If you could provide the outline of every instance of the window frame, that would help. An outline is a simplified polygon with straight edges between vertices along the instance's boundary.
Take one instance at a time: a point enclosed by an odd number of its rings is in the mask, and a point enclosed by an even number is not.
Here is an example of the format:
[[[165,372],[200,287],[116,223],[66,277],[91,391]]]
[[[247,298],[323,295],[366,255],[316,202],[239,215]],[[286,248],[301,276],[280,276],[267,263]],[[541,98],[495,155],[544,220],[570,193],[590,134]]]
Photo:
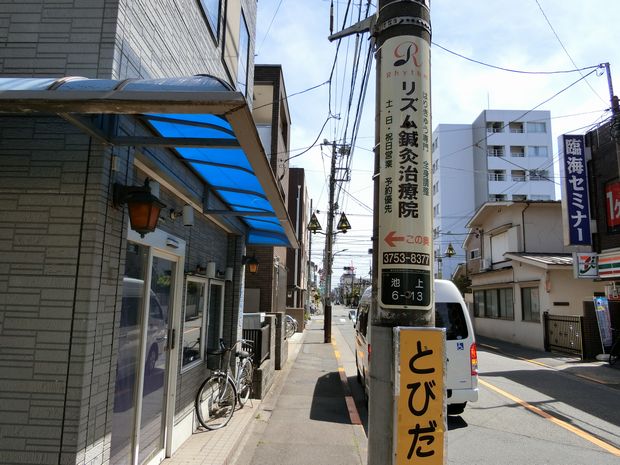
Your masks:
[[[216,43],[219,43],[221,21],[222,17],[222,0],[198,0],[199,5],[208,26],[209,30],[213,37]],[[213,17],[214,1],[217,5],[216,17]]]
[[[249,77],[250,53],[250,35],[249,30],[243,9],[241,9],[239,22],[238,43],[238,54],[239,52],[237,63],[236,88],[248,99]],[[242,84],[239,78],[242,70],[242,61],[245,65],[244,83]],[[242,32],[245,32],[246,44],[242,40]],[[245,51],[243,49],[245,45]]]
[[[497,320],[514,321],[514,292],[512,287],[497,287],[499,288],[478,289],[474,291],[474,316],[477,318],[485,318]],[[507,298],[510,293],[510,299]],[[490,305],[493,303],[494,307]]]
[[[527,156],[531,158],[547,158],[549,157],[549,153],[548,146],[544,145],[528,145],[527,150]],[[544,155],[540,153],[544,150]]]
[[[219,349],[219,340],[223,337],[224,317],[225,284],[225,281],[217,279],[209,279],[208,295],[207,316],[207,322],[205,326],[205,361],[207,357],[206,351],[210,349],[215,350]],[[217,324],[217,335],[215,345],[209,346],[210,339],[209,338],[209,326],[212,321],[213,314],[211,305],[212,301],[211,297],[212,293],[212,288],[216,286],[221,287],[219,307],[217,310],[219,318],[215,323]]]
[[[545,121],[529,121],[526,123],[526,127],[527,133],[530,133],[543,134],[547,133],[547,126]],[[543,130],[538,130],[541,129]]]
[[[541,322],[540,299],[540,291],[539,286],[526,286],[521,288],[521,297],[522,321],[526,322],[539,323]],[[536,313],[537,313],[537,319],[532,318],[532,297],[530,293],[527,306],[528,310],[529,318],[526,318],[526,302],[525,295],[526,291],[531,293],[533,290],[537,295],[537,300],[536,305],[538,309]]]
[[[205,277],[195,276],[187,276],[184,290],[183,309],[181,323],[182,324],[180,341],[181,353],[181,360],[180,364],[181,374],[196,366],[198,366],[205,362],[207,317],[209,297],[208,291],[209,287],[209,279]],[[186,364],[184,362],[184,352],[186,340],[186,328],[187,302],[189,287],[189,283],[196,283],[202,286],[203,291],[202,308],[202,313],[200,325],[199,336],[200,340],[198,358]]]

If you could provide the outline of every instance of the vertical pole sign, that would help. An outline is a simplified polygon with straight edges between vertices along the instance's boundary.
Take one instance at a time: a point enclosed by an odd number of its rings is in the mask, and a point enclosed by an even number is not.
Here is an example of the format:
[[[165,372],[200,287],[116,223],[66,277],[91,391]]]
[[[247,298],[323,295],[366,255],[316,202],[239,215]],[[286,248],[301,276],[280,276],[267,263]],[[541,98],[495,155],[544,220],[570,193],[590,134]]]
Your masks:
[[[404,323],[393,311],[428,311],[432,308],[433,282],[431,271],[432,255],[431,146],[430,83],[430,44],[419,36],[394,36],[383,43],[381,57],[380,102],[380,154],[378,222],[379,227],[377,296],[380,318],[395,319],[400,323]]]
[[[413,464],[432,463],[419,455],[397,454],[397,434],[406,430],[410,440],[414,436],[420,441],[431,441],[433,449],[443,447],[443,436],[419,432],[424,438],[414,432],[417,427],[424,428],[422,418],[414,418],[402,411],[406,406],[402,403],[398,404],[394,396],[398,374],[403,375],[395,361],[394,352],[397,342],[393,331],[395,327],[434,327],[434,291],[432,246],[431,149],[430,43],[431,37],[430,0],[379,0],[376,21],[373,27],[376,48],[377,76],[375,174],[373,238],[373,304],[371,308],[372,357],[369,363],[370,384],[369,391],[368,465]],[[444,404],[443,391],[435,394],[437,402]],[[403,350],[418,350],[415,344],[404,346]],[[429,450],[422,446],[422,456]]]
[[[583,135],[562,135],[561,139],[564,150],[564,157],[562,165],[563,190],[562,203],[563,208],[564,238],[565,245],[591,245],[589,202],[586,165],[585,141]]]
[[[444,411],[445,369],[446,364],[445,347],[445,328],[424,328],[394,327],[396,377],[394,386],[395,402],[395,436],[394,440],[395,464],[408,464],[443,465],[446,454],[444,437],[447,430],[447,423]]]

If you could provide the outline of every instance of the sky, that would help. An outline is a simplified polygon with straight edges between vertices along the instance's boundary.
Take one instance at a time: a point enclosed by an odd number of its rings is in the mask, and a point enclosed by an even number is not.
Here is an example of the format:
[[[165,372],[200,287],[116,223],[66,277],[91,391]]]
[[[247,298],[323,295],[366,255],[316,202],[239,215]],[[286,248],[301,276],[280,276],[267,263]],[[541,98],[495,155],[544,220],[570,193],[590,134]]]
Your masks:
[[[591,69],[579,72],[548,74],[528,74],[503,71],[470,61],[456,55],[498,67],[524,71],[566,71],[609,63],[616,94],[620,93],[620,0],[493,0],[431,0],[432,45],[431,50],[431,97],[432,127],[442,124],[471,124],[484,109],[550,110],[554,146],[559,135],[567,133],[583,134],[593,125],[609,117],[610,97],[607,76],[602,68],[583,79]],[[282,65],[291,116],[290,167],[304,167],[313,208],[325,232],[331,145],[320,146],[323,141],[341,143],[344,134],[351,134],[353,116],[347,118],[349,106],[355,112],[360,93],[357,89],[349,105],[350,88],[359,88],[360,76],[352,85],[353,55],[356,44],[365,52],[370,45],[368,33],[330,43],[330,0],[259,0],[254,63]],[[336,234],[332,284],[337,284],[345,266],[354,266],[356,275],[368,278],[371,266],[373,187],[372,181],[375,109],[375,71],[373,58],[358,134],[350,155],[350,180],[341,184],[338,206],[347,216],[352,228],[347,234]],[[334,0],[334,33],[359,21],[360,0],[353,1],[345,23],[348,0]],[[312,239],[312,258],[321,269],[325,236],[316,234]],[[370,3],[370,15],[376,12],[377,0]],[[361,0],[363,19],[368,1]],[[332,69],[337,50],[337,65]]]

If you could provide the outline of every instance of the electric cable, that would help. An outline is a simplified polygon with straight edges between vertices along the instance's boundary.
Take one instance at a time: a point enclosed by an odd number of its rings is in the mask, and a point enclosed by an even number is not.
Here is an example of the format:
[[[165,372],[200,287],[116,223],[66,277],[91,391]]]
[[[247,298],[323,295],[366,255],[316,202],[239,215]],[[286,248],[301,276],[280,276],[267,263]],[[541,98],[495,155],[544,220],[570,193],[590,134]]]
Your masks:
[[[255,52],[257,56],[259,55],[259,51],[262,47],[267,37],[279,10],[284,0],[280,0],[273,15],[268,27],[260,44],[258,48],[256,48],[256,52]]]
[[[566,54],[577,71],[583,76],[582,69],[578,69],[578,67],[574,60],[566,48],[559,36],[555,30],[546,14],[538,0],[535,0],[536,3],[545,20],[565,53]],[[586,79],[586,84],[599,99],[605,103],[606,102],[595,90]]]
[[[542,75],[565,74],[589,70],[595,68],[601,68],[602,65],[600,64],[569,70],[540,71],[531,71],[511,69],[483,62],[463,55],[453,51],[433,41],[432,45],[436,46],[445,51],[451,54],[471,62],[487,67],[508,72],[521,74]]]

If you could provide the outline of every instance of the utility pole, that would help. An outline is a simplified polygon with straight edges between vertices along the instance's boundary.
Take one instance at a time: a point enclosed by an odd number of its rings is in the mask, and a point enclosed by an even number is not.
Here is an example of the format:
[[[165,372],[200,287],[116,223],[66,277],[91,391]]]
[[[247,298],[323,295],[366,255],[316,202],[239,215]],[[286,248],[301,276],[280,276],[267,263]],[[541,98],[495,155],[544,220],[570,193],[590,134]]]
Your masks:
[[[431,33],[430,0],[379,0],[377,16],[373,29],[376,46],[377,73],[375,151],[375,169],[373,234],[373,304],[371,308],[372,354],[370,372],[368,465],[384,465],[394,463],[395,425],[395,352],[394,327],[434,327],[434,300],[431,179],[430,52]]]
[[[610,69],[610,65],[608,62],[603,64],[606,72],[611,105],[612,114],[610,128],[612,138],[616,145],[616,151],[618,170],[618,174],[620,177],[620,105],[618,97],[614,93]]]
[[[332,315],[331,292],[332,262],[332,253],[334,233],[333,229],[334,211],[335,182],[336,162],[336,144],[334,140],[332,143],[332,154],[330,174],[329,185],[329,198],[328,213],[326,235],[326,248],[324,268],[326,270],[325,285],[324,310],[324,343],[331,343],[331,321]]]

